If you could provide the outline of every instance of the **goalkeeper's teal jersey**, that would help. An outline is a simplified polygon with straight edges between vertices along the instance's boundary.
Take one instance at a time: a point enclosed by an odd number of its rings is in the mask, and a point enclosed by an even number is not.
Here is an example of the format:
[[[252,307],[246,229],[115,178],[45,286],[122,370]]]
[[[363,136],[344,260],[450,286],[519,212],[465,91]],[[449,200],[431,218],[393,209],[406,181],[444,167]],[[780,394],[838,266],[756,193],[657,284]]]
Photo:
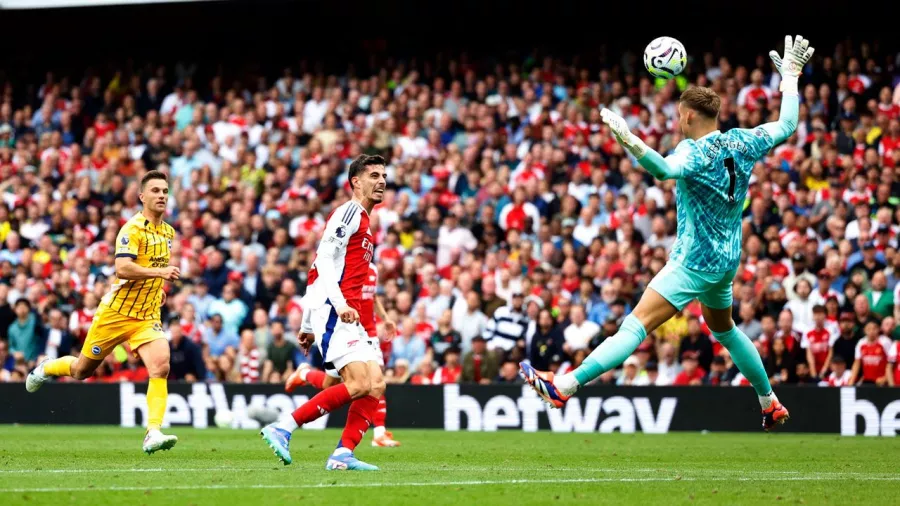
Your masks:
[[[765,129],[758,127],[753,129],[733,129],[726,132],[714,131],[695,141],[688,139],[679,143],[674,154],[666,158],[667,163],[680,167],[676,185],[677,221],[677,236],[670,259],[694,270],[713,273],[725,272],[737,268],[740,260],[742,245],[741,216],[752,170],[756,162],[773,147],[775,141]]]

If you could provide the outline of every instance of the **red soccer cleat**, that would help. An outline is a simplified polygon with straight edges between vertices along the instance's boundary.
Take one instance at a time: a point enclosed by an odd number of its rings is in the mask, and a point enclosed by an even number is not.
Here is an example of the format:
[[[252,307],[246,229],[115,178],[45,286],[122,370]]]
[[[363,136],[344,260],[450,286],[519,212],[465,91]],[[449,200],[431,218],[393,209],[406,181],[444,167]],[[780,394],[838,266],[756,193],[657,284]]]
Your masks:
[[[783,424],[789,420],[790,416],[788,410],[777,400],[773,400],[773,401],[769,408],[762,411],[763,417],[762,425],[764,430],[769,431],[779,425]]]
[[[303,363],[289,376],[286,382],[285,387],[285,391],[289,393],[293,392],[296,388],[300,386],[304,386],[308,384],[306,381],[301,378],[300,374],[302,370],[310,370],[310,365],[306,363]]]
[[[569,400],[570,396],[565,395],[561,392],[553,385],[554,373],[552,372],[537,371],[526,362],[520,362],[520,374],[525,380],[536,392],[539,396],[553,408],[560,408]]]

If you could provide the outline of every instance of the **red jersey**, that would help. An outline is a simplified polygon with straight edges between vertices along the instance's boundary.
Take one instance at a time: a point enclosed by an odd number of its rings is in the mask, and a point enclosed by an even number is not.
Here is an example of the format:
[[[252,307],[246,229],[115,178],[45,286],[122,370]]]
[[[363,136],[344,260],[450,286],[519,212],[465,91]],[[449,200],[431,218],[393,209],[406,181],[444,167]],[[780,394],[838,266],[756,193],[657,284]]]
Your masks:
[[[898,366],[898,360],[900,360],[900,341],[895,341],[891,343],[888,355],[888,361],[894,365],[894,372],[895,385],[900,385],[900,366]]]
[[[879,142],[878,149],[879,154],[883,159],[884,165],[888,167],[894,167],[893,152],[898,149],[900,149],[900,137],[884,135]]]
[[[364,327],[370,337],[377,337],[377,333],[375,325],[375,298],[377,282],[377,271],[374,264],[369,264],[369,272],[362,287],[361,319],[364,323]],[[362,314],[372,314],[371,320],[367,319],[363,321]]]
[[[360,322],[364,328],[374,327],[374,311],[364,312],[362,306],[363,287],[369,274],[370,264],[374,256],[374,241],[370,230],[369,215],[363,207],[354,201],[348,201],[335,209],[328,217],[324,233],[308,276],[307,296],[309,308],[314,309],[324,304],[333,304],[329,297],[330,283],[337,283],[343,297],[348,305],[360,314]],[[329,261],[337,279],[323,279],[318,265],[324,261]]]
[[[457,383],[462,371],[462,367],[458,365],[454,367],[439,367],[435,373],[434,378],[434,384],[448,384]]]
[[[884,376],[891,342],[888,338],[881,336],[874,341],[870,341],[866,338],[859,341],[856,348],[856,357],[861,361],[862,377],[864,381],[874,381]]]
[[[851,375],[851,371],[849,369],[845,369],[844,374],[838,375],[834,372],[830,373],[825,381],[825,385],[832,387],[837,387],[850,386]]]
[[[833,334],[826,328],[819,329],[813,328],[802,335],[801,342],[802,348],[811,350],[814,358],[816,371],[821,372],[827,358],[829,352],[832,346],[837,339],[838,335]]]
[[[675,378],[672,384],[674,386],[686,386],[690,385],[693,380],[698,380],[702,381],[705,377],[705,373],[702,368],[697,367],[694,372],[694,373],[690,375],[685,371],[680,372]]]

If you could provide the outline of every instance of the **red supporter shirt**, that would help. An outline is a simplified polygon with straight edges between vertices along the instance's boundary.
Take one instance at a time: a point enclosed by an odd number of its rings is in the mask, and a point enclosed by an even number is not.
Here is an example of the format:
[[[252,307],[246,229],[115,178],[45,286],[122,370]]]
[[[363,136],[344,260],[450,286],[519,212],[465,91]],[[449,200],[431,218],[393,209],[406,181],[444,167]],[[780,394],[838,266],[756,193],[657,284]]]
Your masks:
[[[895,385],[900,385],[900,368],[897,363],[900,358],[900,341],[895,341],[891,343],[888,355],[888,360],[892,365],[893,363],[894,371],[893,370]]]
[[[695,369],[693,374],[688,375],[686,371],[680,372],[673,381],[673,385],[678,386],[688,386],[692,381],[697,380],[701,381],[705,378],[705,373],[702,368],[699,367]]]
[[[856,357],[861,361],[862,377],[863,380],[873,382],[884,376],[889,352],[891,345],[891,341],[887,338],[882,336],[873,341],[869,341],[868,338],[863,339],[857,344],[856,351]]]
[[[803,334],[801,341],[801,347],[812,351],[815,363],[816,372],[821,372],[826,360],[831,347],[836,340],[838,336],[833,334],[826,328],[819,329],[813,328]]]

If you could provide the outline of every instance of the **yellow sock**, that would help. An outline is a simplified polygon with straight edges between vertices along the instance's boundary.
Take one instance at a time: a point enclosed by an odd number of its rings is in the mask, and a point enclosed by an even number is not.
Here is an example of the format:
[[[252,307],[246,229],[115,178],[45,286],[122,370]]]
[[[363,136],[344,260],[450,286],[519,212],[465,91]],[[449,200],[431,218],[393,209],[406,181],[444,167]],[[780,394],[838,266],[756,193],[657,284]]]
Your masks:
[[[71,376],[71,366],[76,361],[76,357],[70,355],[51,360],[44,364],[43,369],[45,375],[57,377],[66,376]]]
[[[159,430],[162,424],[167,404],[167,378],[150,378],[146,396],[148,408],[148,417],[147,430]]]

